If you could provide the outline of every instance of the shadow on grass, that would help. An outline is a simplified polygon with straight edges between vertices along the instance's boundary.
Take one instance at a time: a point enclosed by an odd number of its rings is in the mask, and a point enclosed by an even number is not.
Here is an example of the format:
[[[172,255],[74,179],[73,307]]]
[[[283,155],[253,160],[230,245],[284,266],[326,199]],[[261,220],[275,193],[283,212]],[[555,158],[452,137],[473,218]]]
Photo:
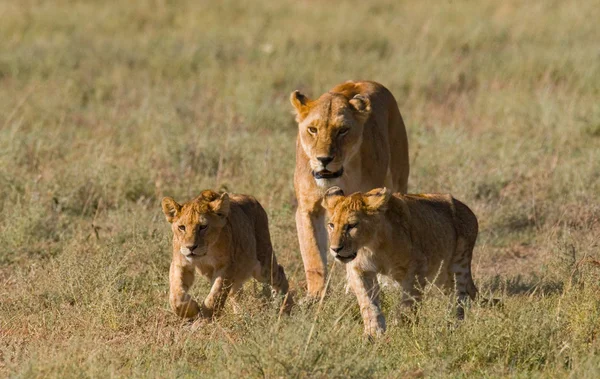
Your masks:
[[[484,285],[485,290],[494,293],[503,293],[507,295],[522,295],[541,296],[560,293],[564,290],[564,282],[560,281],[541,278],[536,275],[525,277],[521,275],[513,277],[507,278],[497,275]]]

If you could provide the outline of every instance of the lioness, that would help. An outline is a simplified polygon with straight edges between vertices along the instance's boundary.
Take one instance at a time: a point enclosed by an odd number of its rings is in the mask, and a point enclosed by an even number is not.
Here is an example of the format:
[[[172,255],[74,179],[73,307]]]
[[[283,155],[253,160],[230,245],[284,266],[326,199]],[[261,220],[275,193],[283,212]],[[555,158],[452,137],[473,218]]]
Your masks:
[[[357,298],[364,322],[365,333],[372,336],[380,334],[386,330],[385,320],[380,308],[377,273],[387,275],[400,283],[403,290],[402,306],[409,306],[420,300],[423,287],[429,282],[450,290],[456,289],[458,300],[457,316],[461,319],[464,315],[463,305],[468,295],[473,300],[477,292],[471,273],[472,253],[478,233],[478,223],[475,215],[467,206],[450,195],[432,194],[411,195],[393,194],[387,188],[378,188],[365,193],[355,193],[347,197],[339,187],[332,187],[326,192],[323,202],[329,217],[328,229],[330,241],[330,253],[341,262],[346,263],[348,282]]]
[[[209,318],[218,313],[224,304],[229,293],[236,293],[247,279],[252,276],[260,282],[270,284],[279,294],[288,294],[288,283],[283,267],[278,264],[272,249],[269,231],[267,214],[257,200],[250,196],[223,193],[219,194],[210,190],[205,190],[196,198],[181,205],[168,196],[162,200],[162,209],[173,231],[173,254],[170,269],[170,305],[174,312],[183,318],[192,318],[198,315]],[[195,270],[212,281],[212,288],[201,306],[187,293],[194,280]],[[289,293],[286,297],[286,311],[291,306],[292,300]]]
[[[311,100],[296,90],[291,95],[290,100],[295,109],[299,129],[296,146],[296,161],[294,184],[297,201],[296,222],[301,253],[304,265],[309,296],[318,297],[324,289],[327,255],[327,234],[324,223],[324,210],[320,204],[326,189],[334,185],[341,187],[348,192],[363,191],[385,185],[395,191],[406,192],[409,172],[408,145],[405,127],[395,99],[391,93],[379,83],[365,81],[361,82],[348,81],[335,87],[315,100]]]

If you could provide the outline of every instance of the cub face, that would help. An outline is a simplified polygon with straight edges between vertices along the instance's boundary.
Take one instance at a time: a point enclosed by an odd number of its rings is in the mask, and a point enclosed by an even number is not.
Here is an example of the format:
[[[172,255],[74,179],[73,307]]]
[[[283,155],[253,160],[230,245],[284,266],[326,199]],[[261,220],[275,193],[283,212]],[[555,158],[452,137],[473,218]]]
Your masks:
[[[209,190],[201,192],[201,195],[194,199],[181,205],[173,199],[169,197],[165,197],[162,201],[162,209],[168,222],[170,222],[172,226],[174,244],[180,247],[179,251],[184,257],[190,261],[201,257],[207,254],[209,246],[216,242],[221,230],[226,225],[226,219],[229,214],[230,206],[230,201],[227,193],[219,194]]]
[[[341,94],[326,93],[314,102],[310,100],[298,91],[294,91],[291,95],[290,100],[295,109],[299,128],[299,141],[309,160],[312,173],[318,184],[324,186],[343,175],[345,165],[350,157],[358,152],[361,144],[364,124],[370,113],[370,102],[365,96],[357,95],[349,100]]]
[[[386,208],[392,193],[385,188],[375,189],[364,194],[356,193],[346,197],[340,187],[331,187],[325,193],[322,204],[329,216],[327,227],[330,244],[330,253],[337,259],[343,263],[351,262],[357,255],[360,248],[370,245],[380,224],[380,220]]]

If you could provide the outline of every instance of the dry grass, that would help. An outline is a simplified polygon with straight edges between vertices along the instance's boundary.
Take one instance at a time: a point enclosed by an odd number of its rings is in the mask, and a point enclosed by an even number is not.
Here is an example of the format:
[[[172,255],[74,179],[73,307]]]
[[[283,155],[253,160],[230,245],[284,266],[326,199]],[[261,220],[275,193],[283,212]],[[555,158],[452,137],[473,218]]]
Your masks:
[[[0,376],[29,377],[183,376],[252,377],[330,377],[549,376],[600,377],[600,274],[598,244],[600,233],[600,67],[598,63],[600,2],[594,1],[416,2],[215,2],[27,0],[0,4]],[[380,80],[396,95],[409,130],[412,192],[450,192],[472,206],[482,225],[474,260],[475,279],[482,291],[502,299],[503,307],[472,306],[464,323],[455,326],[446,298],[431,294],[420,309],[419,323],[391,327],[385,338],[372,344],[364,340],[354,298],[344,294],[342,268],[337,266],[322,310],[299,305],[290,317],[278,318],[276,304],[255,301],[258,290],[249,285],[242,315],[227,309],[220,321],[193,329],[168,311],[169,228],[161,215],[158,199],[167,194],[183,201],[205,188],[227,187],[231,191],[254,194],[268,210],[275,249],[295,288],[302,293],[303,275],[294,227],[292,178],[296,129],[287,97],[294,88],[315,96],[346,79]],[[384,303],[387,314],[393,313],[398,290],[387,288]],[[198,298],[207,292],[207,283],[200,281],[193,291]]]

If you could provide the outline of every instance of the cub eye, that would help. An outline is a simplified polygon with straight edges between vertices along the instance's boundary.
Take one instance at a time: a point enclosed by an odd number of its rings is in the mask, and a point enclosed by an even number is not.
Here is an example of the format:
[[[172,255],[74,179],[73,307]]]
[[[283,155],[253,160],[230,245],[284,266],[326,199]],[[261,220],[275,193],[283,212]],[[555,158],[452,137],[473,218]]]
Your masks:
[[[334,224],[332,223],[328,223],[327,226],[331,229],[333,230],[334,228]]]
[[[339,136],[343,136],[347,134],[350,130],[350,128],[346,127],[345,127],[341,129],[340,130],[338,134]]]
[[[353,224],[348,224],[347,227],[348,230],[350,230],[354,228],[356,228],[357,224],[358,223],[351,223]]]
[[[179,225],[178,228],[180,231],[185,232],[186,228],[185,225]]]
[[[209,225],[199,225],[198,228],[198,230],[203,231],[201,230],[205,230],[208,226]]]
[[[314,135],[315,134],[317,133],[317,128],[313,127],[309,127],[308,130],[309,133]]]

